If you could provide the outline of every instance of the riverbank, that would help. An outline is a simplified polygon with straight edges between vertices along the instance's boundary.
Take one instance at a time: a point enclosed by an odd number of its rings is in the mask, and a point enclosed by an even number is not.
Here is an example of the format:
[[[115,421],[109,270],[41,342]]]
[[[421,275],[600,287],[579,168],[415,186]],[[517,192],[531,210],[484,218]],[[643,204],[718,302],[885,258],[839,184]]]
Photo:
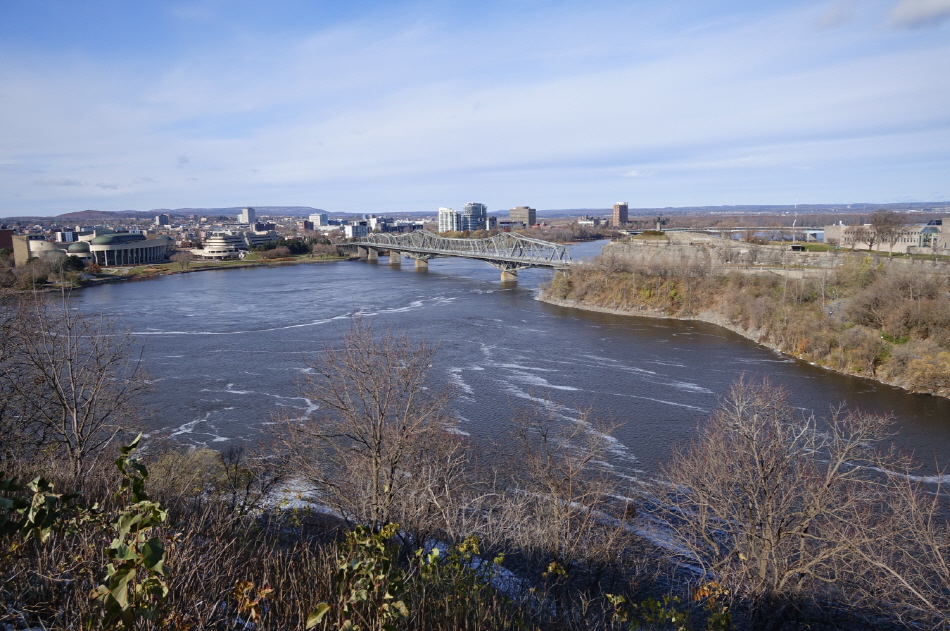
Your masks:
[[[810,364],[850,376],[858,376],[889,385],[905,389],[902,385],[880,378],[871,378],[857,373],[833,369],[811,361],[806,358],[784,351],[775,344],[763,338],[762,330],[749,331],[729,322],[718,313],[710,311],[699,313],[689,317],[670,315],[660,310],[640,307],[635,310],[614,308],[592,305],[579,301],[557,299],[546,297],[543,293],[538,297],[539,301],[556,306],[600,313],[625,316],[658,319],[671,319],[681,321],[697,321],[717,325],[765,347],[778,352],[785,356],[805,361]]]
[[[808,275],[768,274],[716,269],[693,261],[672,263],[611,257],[556,274],[539,299],[553,305],[620,315],[700,321],[721,326],[761,345],[834,372],[861,377],[917,393],[950,398],[950,309],[945,280],[942,275],[887,269],[870,258],[847,260],[841,266]]]
[[[265,260],[237,263],[229,263],[225,262],[211,263],[204,262],[198,263],[201,267],[188,267],[181,269],[173,269],[172,266],[179,266],[175,263],[159,264],[130,269],[131,273],[113,274],[99,274],[96,278],[85,280],[80,287],[88,287],[119,282],[145,280],[173,275],[186,274],[201,272],[268,267],[290,266],[304,264],[329,263],[351,260],[355,257],[337,257],[309,258],[301,257],[291,259]]]

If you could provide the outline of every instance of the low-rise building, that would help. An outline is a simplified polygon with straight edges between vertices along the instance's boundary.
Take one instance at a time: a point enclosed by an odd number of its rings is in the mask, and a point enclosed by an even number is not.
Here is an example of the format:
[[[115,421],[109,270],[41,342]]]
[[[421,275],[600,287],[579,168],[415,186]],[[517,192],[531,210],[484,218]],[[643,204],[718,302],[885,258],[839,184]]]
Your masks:
[[[214,232],[207,234],[202,244],[202,248],[198,248],[191,250],[192,254],[202,259],[219,260],[234,258],[238,258],[242,252],[248,251],[248,246],[243,234],[236,232]]]
[[[854,225],[837,224],[824,227],[824,243],[834,244],[859,250],[873,250],[879,252],[922,254],[950,254],[950,217],[937,219],[921,224],[908,224],[900,226],[892,238],[881,239],[872,224]]]
[[[170,250],[174,248],[174,240],[166,235],[152,235],[117,232],[105,229],[95,231],[91,234],[80,236],[78,241],[53,243],[30,235],[19,235],[14,237],[14,254],[16,265],[23,265],[31,258],[41,258],[45,256],[74,255],[86,261],[92,261],[103,267],[122,266],[130,266],[156,263],[167,260]]]

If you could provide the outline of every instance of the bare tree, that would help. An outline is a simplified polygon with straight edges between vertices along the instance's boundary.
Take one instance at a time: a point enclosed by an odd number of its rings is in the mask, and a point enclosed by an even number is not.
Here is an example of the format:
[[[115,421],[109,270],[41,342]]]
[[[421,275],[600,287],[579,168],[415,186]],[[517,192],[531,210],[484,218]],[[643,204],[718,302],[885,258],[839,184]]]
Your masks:
[[[866,508],[864,503],[874,485],[860,465],[873,457],[870,447],[885,437],[889,421],[882,416],[836,412],[820,431],[814,416],[802,416],[788,404],[785,391],[768,383],[740,379],[689,446],[676,450],[670,464],[663,471],[670,485],[656,491],[655,504],[675,540],[675,550],[737,596],[748,609],[753,629],[775,629],[819,604],[823,586],[839,581],[840,561],[847,557],[853,541],[843,541],[837,536],[840,523],[853,523],[853,516]]]
[[[311,416],[279,422],[279,435],[291,464],[316,489],[321,500],[349,522],[366,524],[377,530],[389,522],[421,512],[407,507],[410,497],[429,504],[427,517],[449,509],[439,506],[430,489],[419,489],[420,480],[439,477],[445,482],[458,465],[449,463],[458,456],[458,445],[445,435],[452,422],[448,412],[449,399],[445,390],[425,386],[434,351],[430,345],[388,332],[376,337],[368,323],[358,321],[344,334],[340,347],[327,347],[312,365],[301,392],[319,409]],[[440,497],[448,502],[445,492]]]
[[[608,448],[613,427],[592,422],[589,414],[580,413],[577,419],[563,419],[549,409],[528,409],[520,412],[513,420],[503,486],[506,494],[494,517],[500,522],[493,527],[501,531],[511,547],[522,552],[539,556],[543,567],[553,562],[568,575],[576,569],[590,569],[617,561],[629,539],[622,520],[629,506],[618,498],[619,479],[610,473]]]
[[[876,237],[879,243],[886,243],[889,247],[889,257],[893,252],[893,247],[900,239],[903,235],[904,223],[903,216],[896,212],[883,209],[879,209],[872,214],[871,221],[871,230]]]
[[[30,388],[29,377],[21,368],[21,323],[16,301],[7,299],[0,303],[0,462],[5,463],[4,467],[9,466],[16,462],[27,461],[46,444],[42,426],[37,423],[36,411],[31,408],[19,393]]]
[[[843,232],[843,244],[853,250],[854,250],[857,244],[865,242],[867,238],[867,229],[862,226],[855,226],[853,227],[846,227]]]
[[[866,502],[865,510],[858,512],[848,521],[839,522],[835,536],[847,545],[850,555],[848,570],[856,585],[848,591],[852,599],[856,594],[873,612],[919,628],[950,629],[950,527],[947,520],[948,503],[945,488],[940,484],[928,489],[926,481],[909,469],[890,471],[876,502]]]
[[[134,341],[130,332],[118,329],[113,322],[101,316],[87,316],[70,306],[66,292],[58,302],[32,295],[19,303],[14,333],[17,344],[10,366],[11,373],[4,380],[4,384],[42,434],[43,439],[65,454],[72,474],[78,477],[93,468],[100,453],[119,433],[135,425],[137,417],[136,402],[147,387],[141,368],[141,356],[134,353]]]
[[[179,264],[181,270],[188,268],[191,262],[195,259],[195,255],[188,251],[179,251],[169,257],[171,261]]]

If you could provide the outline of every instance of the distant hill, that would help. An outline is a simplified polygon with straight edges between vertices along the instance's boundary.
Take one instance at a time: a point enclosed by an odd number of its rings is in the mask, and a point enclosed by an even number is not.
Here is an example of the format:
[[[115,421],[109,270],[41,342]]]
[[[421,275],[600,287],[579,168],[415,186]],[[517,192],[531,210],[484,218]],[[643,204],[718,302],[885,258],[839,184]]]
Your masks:
[[[59,220],[81,220],[127,218],[150,218],[160,214],[167,214],[173,216],[202,215],[230,215],[237,216],[244,207],[227,207],[225,208],[180,208],[174,209],[162,208],[145,211],[128,210],[114,211],[86,210],[62,214],[51,218]],[[253,206],[258,215],[305,216],[314,213],[327,212],[317,208],[298,206],[285,207],[281,206]]]

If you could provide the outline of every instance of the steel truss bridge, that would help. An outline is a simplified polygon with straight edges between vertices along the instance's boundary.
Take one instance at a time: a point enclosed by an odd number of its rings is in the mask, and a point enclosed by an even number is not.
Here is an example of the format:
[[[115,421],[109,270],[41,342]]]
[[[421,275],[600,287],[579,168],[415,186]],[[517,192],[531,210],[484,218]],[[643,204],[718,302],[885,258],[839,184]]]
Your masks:
[[[491,237],[480,239],[448,238],[423,230],[399,234],[375,233],[347,245],[356,247],[361,259],[377,260],[380,252],[389,251],[390,265],[399,265],[401,256],[414,259],[416,268],[427,268],[429,259],[440,257],[459,257],[486,261],[501,270],[501,280],[516,280],[518,270],[533,268],[563,269],[573,264],[565,246],[512,233],[501,233]]]

